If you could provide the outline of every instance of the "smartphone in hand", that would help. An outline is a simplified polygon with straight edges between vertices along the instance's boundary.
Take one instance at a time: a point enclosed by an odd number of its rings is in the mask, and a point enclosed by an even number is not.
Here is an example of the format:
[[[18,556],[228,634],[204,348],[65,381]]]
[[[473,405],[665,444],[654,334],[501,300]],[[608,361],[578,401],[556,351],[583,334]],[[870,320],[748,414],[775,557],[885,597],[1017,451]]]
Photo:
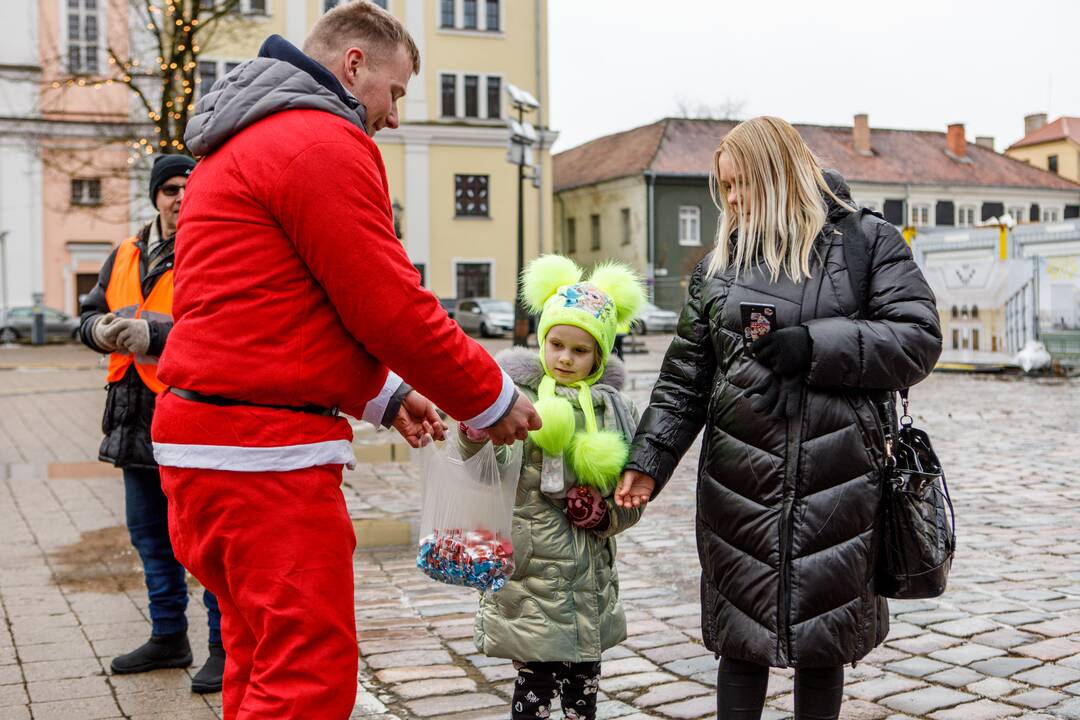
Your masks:
[[[776,310],[774,305],[768,304],[746,303],[740,303],[740,308],[743,330],[744,346],[748,349],[752,343],[777,328]]]

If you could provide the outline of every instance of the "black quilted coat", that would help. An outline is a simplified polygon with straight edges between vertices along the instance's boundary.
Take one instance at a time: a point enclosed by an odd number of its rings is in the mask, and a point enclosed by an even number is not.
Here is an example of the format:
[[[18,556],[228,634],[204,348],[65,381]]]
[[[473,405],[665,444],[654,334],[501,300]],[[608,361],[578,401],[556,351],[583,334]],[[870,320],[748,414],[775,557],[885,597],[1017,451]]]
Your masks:
[[[705,431],[698,474],[696,532],[701,566],[702,632],[707,648],[731,658],[777,667],[827,667],[855,662],[883,641],[888,631],[887,601],[875,594],[872,572],[884,441],[878,403],[892,390],[914,385],[928,375],[941,352],[941,335],[934,297],[900,234],[886,221],[867,215],[862,226],[870,258],[865,321],[848,278],[840,230],[830,221],[819,236],[812,263],[812,277],[797,285],[784,275],[775,283],[759,272],[707,275],[707,257],[692,275],[688,298],[648,407],[639,424],[629,466],[653,476],[661,489],[704,425]],[[740,306],[742,302],[775,304],[780,328],[803,324],[812,337],[812,362],[806,382],[798,385],[799,414],[779,421],[753,411],[743,392],[771,373],[742,349]]]

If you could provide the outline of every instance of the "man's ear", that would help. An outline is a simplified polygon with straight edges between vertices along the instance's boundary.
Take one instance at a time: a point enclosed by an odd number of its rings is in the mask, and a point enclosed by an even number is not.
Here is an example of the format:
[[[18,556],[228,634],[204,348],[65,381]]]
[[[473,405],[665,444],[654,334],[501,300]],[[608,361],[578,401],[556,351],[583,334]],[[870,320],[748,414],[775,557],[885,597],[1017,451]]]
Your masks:
[[[355,47],[350,47],[346,52],[344,57],[345,73],[350,82],[355,82],[360,71],[368,68],[368,59],[366,53],[361,48]]]

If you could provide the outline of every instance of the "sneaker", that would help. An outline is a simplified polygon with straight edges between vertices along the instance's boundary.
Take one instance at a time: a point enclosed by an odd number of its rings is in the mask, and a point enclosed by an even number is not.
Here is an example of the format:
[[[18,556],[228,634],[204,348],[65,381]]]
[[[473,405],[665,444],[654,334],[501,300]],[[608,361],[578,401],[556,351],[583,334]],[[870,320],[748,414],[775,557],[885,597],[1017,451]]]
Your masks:
[[[219,693],[222,689],[222,681],[225,664],[226,655],[222,644],[212,642],[209,646],[209,657],[203,666],[193,678],[191,688],[194,693],[202,694]]]
[[[190,666],[193,660],[186,632],[181,632],[169,635],[153,636],[143,645],[131,652],[114,658],[110,664],[113,674],[128,674],[141,673],[164,668],[182,668]]]

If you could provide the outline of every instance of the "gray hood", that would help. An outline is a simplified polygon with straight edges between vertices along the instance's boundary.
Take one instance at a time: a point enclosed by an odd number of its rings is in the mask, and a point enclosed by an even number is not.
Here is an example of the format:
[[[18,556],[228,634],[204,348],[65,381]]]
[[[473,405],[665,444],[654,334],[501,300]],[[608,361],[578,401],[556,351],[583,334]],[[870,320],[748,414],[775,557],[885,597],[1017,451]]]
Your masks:
[[[214,84],[213,88],[197,102],[194,116],[189,121],[185,134],[185,144],[196,157],[210,154],[243,129],[277,112],[295,109],[314,109],[331,113],[348,121],[366,132],[364,107],[359,103],[356,109],[351,109],[336,95],[303,70],[286,61],[267,57],[259,57],[243,63]]]

